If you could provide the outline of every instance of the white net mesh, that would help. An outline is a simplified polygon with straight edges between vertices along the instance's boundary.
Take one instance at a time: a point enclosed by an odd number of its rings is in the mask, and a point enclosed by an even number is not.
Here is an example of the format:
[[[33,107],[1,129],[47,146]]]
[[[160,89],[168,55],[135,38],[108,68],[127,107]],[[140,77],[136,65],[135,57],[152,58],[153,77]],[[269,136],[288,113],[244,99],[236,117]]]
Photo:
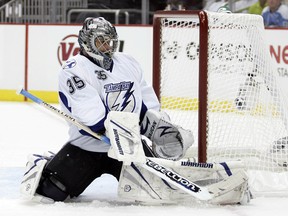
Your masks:
[[[287,106],[286,100],[279,89],[277,73],[270,57],[268,46],[265,41],[265,36],[262,17],[257,15],[216,13],[207,12],[208,18],[208,104],[207,161],[212,162],[240,159],[246,163],[248,169],[255,170],[263,170],[271,172],[287,172],[288,153]],[[184,127],[192,130],[195,136],[196,144],[198,140],[198,122],[199,48],[199,22],[198,15],[191,15],[187,17],[165,17],[161,19],[160,39],[161,43],[160,78],[160,98],[162,109],[169,113],[172,121]],[[197,143],[189,152],[187,157],[197,156]]]

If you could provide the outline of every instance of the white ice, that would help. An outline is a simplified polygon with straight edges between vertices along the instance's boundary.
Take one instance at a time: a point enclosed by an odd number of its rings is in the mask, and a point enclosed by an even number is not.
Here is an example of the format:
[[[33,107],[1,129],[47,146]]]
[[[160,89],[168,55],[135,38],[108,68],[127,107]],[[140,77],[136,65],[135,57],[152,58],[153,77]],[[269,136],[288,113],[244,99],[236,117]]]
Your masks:
[[[39,215],[44,216],[48,215],[71,216],[103,216],[131,216],[168,216],[172,215],[183,216],[187,215],[202,216],[256,216],[287,215],[286,205],[288,202],[288,196],[266,197],[259,196],[252,200],[249,204],[244,206],[238,205],[218,206],[198,204],[171,206],[152,206],[128,205],[115,201],[117,198],[117,182],[110,175],[105,175],[94,181],[92,185],[86,190],[80,198],[68,203],[40,204],[28,202],[22,199],[19,193],[19,187],[24,168],[26,161],[26,156],[30,153],[42,153],[48,150],[57,152],[65,142],[67,138],[67,127],[65,122],[59,117],[36,104],[25,102],[0,102],[0,208],[0,216],[9,216],[24,215],[30,216]]]

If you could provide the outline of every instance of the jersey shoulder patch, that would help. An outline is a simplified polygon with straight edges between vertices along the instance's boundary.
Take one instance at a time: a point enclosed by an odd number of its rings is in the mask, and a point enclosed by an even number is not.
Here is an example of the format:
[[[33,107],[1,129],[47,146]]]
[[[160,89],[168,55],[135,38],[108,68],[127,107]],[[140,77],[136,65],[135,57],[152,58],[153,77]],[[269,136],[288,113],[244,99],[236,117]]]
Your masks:
[[[62,68],[65,69],[69,69],[75,67],[77,63],[75,59],[70,59],[66,61]]]

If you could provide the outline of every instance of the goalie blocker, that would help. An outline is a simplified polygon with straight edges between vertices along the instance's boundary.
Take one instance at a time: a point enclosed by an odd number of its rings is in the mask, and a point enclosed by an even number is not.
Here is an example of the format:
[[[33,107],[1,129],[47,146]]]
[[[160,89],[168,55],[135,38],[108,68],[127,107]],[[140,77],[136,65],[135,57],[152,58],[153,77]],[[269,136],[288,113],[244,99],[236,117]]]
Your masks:
[[[184,156],[188,148],[193,145],[194,139],[192,132],[170,122],[170,120],[167,114],[163,112],[159,112],[152,110],[148,110],[145,115],[141,124],[141,131],[139,127],[139,118],[137,114],[129,113],[110,112],[107,117],[105,124],[106,131],[111,141],[112,146],[108,152],[109,156],[113,158],[128,164],[137,161],[145,162],[145,157],[142,146],[141,139],[147,137],[151,142],[150,147],[151,145],[154,156],[171,160],[179,160]],[[115,145],[112,144],[114,140]]]

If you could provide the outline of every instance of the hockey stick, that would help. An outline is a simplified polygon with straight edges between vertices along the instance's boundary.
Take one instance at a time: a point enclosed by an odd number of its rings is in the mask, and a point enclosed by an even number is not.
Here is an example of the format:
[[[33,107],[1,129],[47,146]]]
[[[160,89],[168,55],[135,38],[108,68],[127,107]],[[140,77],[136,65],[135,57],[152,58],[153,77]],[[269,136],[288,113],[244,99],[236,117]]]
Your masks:
[[[198,185],[177,173],[177,172],[173,171],[158,163],[151,158],[146,157],[146,162],[140,163],[143,168],[163,179],[182,190],[196,198],[205,201],[213,199],[213,193],[209,191],[206,187],[202,187]],[[108,144],[110,144],[109,138],[103,135],[94,132],[88,127],[80,123],[76,119],[53,106],[43,101],[22,88],[17,91],[17,94],[20,94],[28,98],[34,102],[47,109],[54,112],[54,113],[75,125],[80,129],[82,129],[96,138]]]
[[[76,119],[62,111],[51,105],[43,101],[22,88],[18,90],[17,89],[17,94],[21,94],[34,102],[47,109],[53,112],[59,116],[63,118],[69,122],[75,125],[79,128],[85,131],[93,136],[98,139],[106,143],[110,143],[110,142],[109,138],[100,134],[94,132],[88,127],[78,122]]]

